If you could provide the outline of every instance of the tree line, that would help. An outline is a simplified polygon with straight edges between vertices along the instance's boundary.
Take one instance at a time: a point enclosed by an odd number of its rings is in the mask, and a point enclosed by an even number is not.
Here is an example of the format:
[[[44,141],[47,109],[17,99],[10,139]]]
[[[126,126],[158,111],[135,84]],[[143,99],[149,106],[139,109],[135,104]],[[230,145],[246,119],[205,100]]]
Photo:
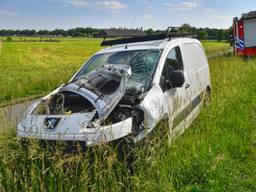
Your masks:
[[[92,28],[88,27],[86,28],[79,27],[75,28],[66,30],[62,29],[48,30],[27,30],[29,29],[19,30],[1,29],[0,32],[0,36],[31,36],[52,37],[58,37],[56,36],[65,37],[99,37],[101,34],[103,29]],[[197,28],[193,27],[188,24],[183,24],[179,29],[180,32],[185,32],[197,35],[199,39],[221,40],[229,40],[232,29],[219,29],[201,28]],[[158,33],[162,32],[164,31],[149,29],[145,29],[144,32],[149,35],[157,34]]]
[[[66,36],[75,37],[94,37],[101,32],[101,29],[89,28],[85,28],[79,27],[77,28],[65,30],[64,29],[46,30],[30,30],[26,29],[22,30],[16,30],[4,29],[0,30],[0,36],[59,36],[68,37]]]
[[[225,40],[226,41],[230,41],[230,36],[232,33],[232,27],[231,27],[228,29],[207,28],[199,28],[193,27],[188,24],[184,24],[178,28],[178,32],[185,33],[187,33],[195,35],[200,39],[203,40],[216,40],[221,41]],[[144,31],[149,35],[157,34],[163,32],[159,30],[154,31],[153,29],[148,29]]]

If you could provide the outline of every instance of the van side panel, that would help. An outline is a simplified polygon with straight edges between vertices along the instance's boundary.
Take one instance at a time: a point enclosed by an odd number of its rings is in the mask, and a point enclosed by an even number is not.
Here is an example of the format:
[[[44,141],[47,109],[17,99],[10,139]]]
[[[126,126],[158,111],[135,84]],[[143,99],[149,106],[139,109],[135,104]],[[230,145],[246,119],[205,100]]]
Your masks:
[[[182,48],[184,61],[184,65],[185,65],[188,71],[188,76],[190,84],[190,88],[191,100],[192,100],[202,93],[206,88],[206,87],[210,85],[210,78],[208,62],[203,47],[198,43],[185,43],[187,44],[183,44]]]

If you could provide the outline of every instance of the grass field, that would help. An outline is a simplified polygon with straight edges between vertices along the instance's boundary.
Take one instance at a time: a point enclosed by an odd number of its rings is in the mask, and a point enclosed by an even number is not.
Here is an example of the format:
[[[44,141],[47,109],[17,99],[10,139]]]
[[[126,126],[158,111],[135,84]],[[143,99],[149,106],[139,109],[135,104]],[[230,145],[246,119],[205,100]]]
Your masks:
[[[0,56],[2,52],[2,42],[0,40]]]
[[[205,47],[206,54],[209,55],[209,56],[214,54],[220,52],[226,51],[230,49],[230,44],[226,42],[222,42],[208,41],[204,41],[202,42],[204,47]]]
[[[0,57],[0,69],[1,73],[0,80],[0,89],[2,93],[0,97],[0,103],[20,98],[29,97],[37,95],[42,95],[68,80],[71,76],[82,64],[88,57],[99,49],[100,40],[89,39],[83,40],[64,41],[58,42],[24,42],[19,43],[15,42],[3,42],[2,53]]]
[[[53,151],[49,146],[43,149],[37,141],[31,140],[29,147],[21,147],[20,142],[15,135],[15,128],[9,121],[9,117],[1,113],[0,117],[2,130],[0,134],[0,191],[153,191],[214,191],[230,191],[235,192],[256,191],[256,99],[255,95],[256,89],[255,77],[256,69],[256,58],[248,61],[238,57],[220,57],[210,60],[210,66],[212,81],[212,103],[202,111],[200,115],[185,133],[174,141],[171,146],[164,142],[159,141],[157,137],[145,143],[148,145],[137,146],[137,157],[134,163],[134,173],[129,172],[125,163],[118,159],[118,154],[115,147],[107,145],[96,147],[90,154],[78,152],[74,154],[64,153],[62,143],[57,144]],[[26,52],[33,49],[27,47],[26,51],[22,51],[28,44],[22,45],[9,44],[5,45],[3,51],[16,50],[16,54],[8,53],[9,57],[5,56],[0,58],[2,68],[2,61],[9,61],[16,75],[12,75],[14,87],[19,82],[20,90],[19,94],[10,87],[0,84],[2,92],[6,93],[3,87],[9,91],[10,97],[3,97],[2,102],[16,98],[29,96],[31,90],[24,88],[29,83],[33,95],[48,91],[70,76],[88,55],[88,51],[94,52],[99,48],[98,43],[87,41],[88,45],[92,46],[92,50],[83,50],[85,42],[78,41],[71,44],[65,42],[55,45],[50,44],[34,46],[35,54],[30,55]],[[216,43],[212,42],[205,43],[208,54],[215,52]],[[60,65],[59,61],[64,65],[61,69],[67,73],[59,76],[53,72],[55,67]],[[13,74],[9,71],[5,70],[4,82],[8,82],[5,78]],[[31,80],[27,82],[17,76],[22,74],[24,78],[29,76]],[[18,63],[24,71],[19,72],[13,63]],[[20,62],[24,59],[31,64],[26,70],[26,65]],[[165,126],[164,121],[156,129],[161,131]],[[48,79],[43,86],[37,84]],[[66,55],[71,51],[77,55]],[[26,58],[22,58],[22,55],[27,53]],[[37,59],[46,54],[44,59]],[[35,76],[32,71],[39,71]],[[53,74],[52,79],[46,74]],[[54,49],[54,54],[49,53]],[[44,48],[49,51],[43,52]],[[10,67],[5,64],[5,68]],[[154,135],[158,136],[159,132]]]
[[[19,99],[35,97],[36,96],[41,96],[52,90],[56,87],[65,82],[77,71],[86,59],[101,48],[100,45],[101,39],[60,39],[62,42],[3,42],[2,53],[0,56],[0,70],[1,74],[0,79],[0,88],[1,92],[0,99],[0,105]],[[207,54],[210,55],[220,51],[226,50],[230,47],[227,43],[203,42],[206,49]]]
[[[15,136],[15,127],[10,127],[7,116],[2,119],[5,131],[0,134],[0,190],[5,191],[121,191],[234,191],[256,191],[256,133],[255,128],[256,117],[255,76],[256,70],[255,59],[248,61],[235,57],[221,57],[210,62],[213,89],[211,106],[205,108],[189,129],[170,146],[157,140],[151,140],[154,147],[145,149],[138,147],[133,174],[128,171],[124,163],[117,158],[117,151],[107,146],[101,146],[94,149],[93,161],[84,153],[69,154],[63,153],[62,146],[58,144],[55,150],[41,148],[38,142],[32,140],[28,148],[22,148],[19,141]],[[150,158],[146,155],[148,151],[152,152]],[[163,128],[165,124],[160,124],[157,129]]]

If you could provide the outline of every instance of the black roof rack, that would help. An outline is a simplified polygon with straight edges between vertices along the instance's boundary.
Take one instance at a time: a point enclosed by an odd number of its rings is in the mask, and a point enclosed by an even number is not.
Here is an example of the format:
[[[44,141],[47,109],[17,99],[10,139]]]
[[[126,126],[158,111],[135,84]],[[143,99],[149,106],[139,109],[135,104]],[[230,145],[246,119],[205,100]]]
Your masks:
[[[118,29],[112,28],[114,29],[104,29],[100,32],[99,36],[106,38],[115,38],[120,37],[118,38],[122,38],[126,37],[124,38],[138,37],[145,36],[146,34],[143,30],[137,29]]]
[[[122,44],[127,44],[131,43],[144,42],[149,41],[162,40],[167,38],[172,39],[170,38],[185,37],[189,37],[194,38],[197,36],[192,34],[187,33],[169,32],[161,34],[146,36],[130,38],[126,38],[110,40],[103,40],[103,43],[102,41],[101,46],[110,46]]]

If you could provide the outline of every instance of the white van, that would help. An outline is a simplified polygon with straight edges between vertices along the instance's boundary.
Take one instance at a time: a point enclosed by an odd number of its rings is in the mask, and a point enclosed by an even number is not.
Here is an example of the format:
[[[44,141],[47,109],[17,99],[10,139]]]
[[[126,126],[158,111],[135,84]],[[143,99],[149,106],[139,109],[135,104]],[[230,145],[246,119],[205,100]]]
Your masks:
[[[197,40],[192,38],[181,38],[160,35],[156,36],[151,36],[118,40],[106,41],[101,45],[111,45],[111,47],[102,50],[98,52],[89,59],[68,82],[62,85],[51,93],[29,107],[23,119],[19,124],[17,128],[17,136],[24,138],[34,138],[48,140],[84,141],[88,146],[104,143],[127,137],[132,135],[133,141],[136,142],[142,139],[154,129],[161,120],[168,119],[169,125],[169,136],[174,137],[183,132],[197,116],[201,109],[205,99],[210,97],[211,88],[208,61],[201,43]]]

